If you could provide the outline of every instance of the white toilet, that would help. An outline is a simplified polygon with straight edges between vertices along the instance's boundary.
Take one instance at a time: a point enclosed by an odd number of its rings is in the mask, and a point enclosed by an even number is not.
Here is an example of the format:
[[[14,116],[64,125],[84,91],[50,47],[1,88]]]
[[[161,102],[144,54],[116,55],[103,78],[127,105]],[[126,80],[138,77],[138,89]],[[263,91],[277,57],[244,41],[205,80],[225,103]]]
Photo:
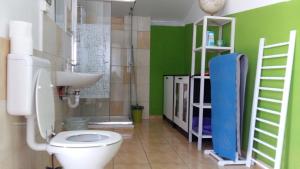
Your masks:
[[[11,55],[8,56],[8,69],[7,76],[8,80],[7,89],[7,108],[9,114],[17,116],[25,116],[27,120],[27,144],[33,149],[39,151],[46,151],[50,154],[54,154],[63,167],[65,169],[101,169],[117,154],[122,142],[122,136],[118,133],[107,131],[88,130],[78,131],[67,131],[56,134],[54,133],[55,119],[54,94],[53,90],[54,87],[51,82],[50,62],[47,60],[31,56]],[[46,140],[46,144],[37,143],[35,139],[35,124],[36,120],[38,125],[41,137]]]

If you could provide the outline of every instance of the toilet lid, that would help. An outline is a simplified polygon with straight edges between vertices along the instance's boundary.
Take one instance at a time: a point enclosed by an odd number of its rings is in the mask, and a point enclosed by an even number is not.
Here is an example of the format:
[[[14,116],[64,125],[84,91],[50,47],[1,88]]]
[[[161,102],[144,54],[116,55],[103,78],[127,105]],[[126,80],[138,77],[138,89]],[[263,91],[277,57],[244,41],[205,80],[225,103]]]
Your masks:
[[[67,131],[61,132],[51,139],[50,144],[52,146],[70,148],[79,148],[98,147],[107,146],[118,143],[118,142],[122,141],[122,136],[119,134],[114,132],[97,130],[78,130],[76,131]]]
[[[54,101],[53,86],[51,81],[50,72],[44,69],[40,69],[38,73],[35,91],[36,110],[38,125],[41,136],[45,139],[47,139],[52,133],[54,129],[55,117],[55,106]]]

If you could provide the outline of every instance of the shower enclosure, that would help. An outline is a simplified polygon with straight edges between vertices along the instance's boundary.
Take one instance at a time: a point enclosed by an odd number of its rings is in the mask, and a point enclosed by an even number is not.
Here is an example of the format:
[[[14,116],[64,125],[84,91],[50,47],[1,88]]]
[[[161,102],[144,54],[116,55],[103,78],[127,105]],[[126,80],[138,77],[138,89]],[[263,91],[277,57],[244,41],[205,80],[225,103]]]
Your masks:
[[[111,29],[112,24],[111,21],[111,2],[90,0],[77,0],[77,14],[72,16],[77,18],[77,24],[73,25],[76,31],[73,43],[74,51],[72,62],[74,65],[74,71],[79,72],[98,73],[102,74],[102,78],[94,85],[80,91],[80,106],[73,111],[73,116],[88,117],[90,127],[99,127],[99,125],[132,125],[130,109],[130,90],[134,86],[130,83],[132,76],[130,64],[131,63],[127,62],[128,66],[115,65],[115,52],[124,53],[124,59],[129,61],[131,57],[130,41],[122,41],[119,45],[112,42],[113,35]],[[129,28],[127,34],[122,36],[131,36]],[[117,51],[115,48],[121,49]]]

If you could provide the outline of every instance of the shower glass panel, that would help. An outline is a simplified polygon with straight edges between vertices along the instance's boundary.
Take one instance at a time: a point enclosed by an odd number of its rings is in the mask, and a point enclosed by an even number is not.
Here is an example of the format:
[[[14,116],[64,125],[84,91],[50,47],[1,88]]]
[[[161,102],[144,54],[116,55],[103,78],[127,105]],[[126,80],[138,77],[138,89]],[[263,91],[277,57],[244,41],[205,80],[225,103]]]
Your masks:
[[[112,29],[111,2],[90,0],[78,0],[77,17],[77,29],[76,43],[77,55],[76,59],[78,64],[75,69],[75,70],[79,72],[98,73],[102,74],[102,78],[94,85],[92,87],[81,90],[80,106],[76,110],[77,116],[89,117],[90,121],[90,127],[98,127],[98,125],[131,125],[128,127],[132,127],[132,122],[130,119],[130,96],[129,92],[130,82],[130,68],[127,61],[129,60],[131,52],[130,50],[131,42],[128,40],[131,35],[131,28],[121,31]],[[127,27],[131,25],[128,23]]]
[[[109,121],[110,109],[110,87],[111,55],[110,57],[111,49],[111,3],[109,2],[86,0],[78,0],[77,17],[77,61],[78,65],[76,66],[75,71],[93,73],[99,73],[103,76],[96,84],[88,88],[80,90],[81,98],[79,108],[80,116],[89,117],[91,122],[98,121]]]

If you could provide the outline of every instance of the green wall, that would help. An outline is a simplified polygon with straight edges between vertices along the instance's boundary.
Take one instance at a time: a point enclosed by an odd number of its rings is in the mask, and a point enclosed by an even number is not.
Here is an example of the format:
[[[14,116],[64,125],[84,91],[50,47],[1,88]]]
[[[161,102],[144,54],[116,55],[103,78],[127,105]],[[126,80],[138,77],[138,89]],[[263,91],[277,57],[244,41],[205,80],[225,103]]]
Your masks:
[[[186,71],[189,75],[191,72],[191,66],[192,50],[193,30],[193,24],[188,24],[186,25],[185,26],[185,30],[184,34],[185,32],[184,47],[185,45],[184,52],[184,56],[186,60],[187,64],[186,69]]]
[[[174,74],[189,74],[188,67],[190,63],[188,63],[185,57],[185,45],[184,41],[187,36],[185,36],[185,27],[156,26],[151,26],[151,49],[150,54],[151,52],[150,63],[150,115],[162,115],[163,111],[163,75]],[[190,57],[190,55],[187,56]]]
[[[150,69],[150,106],[149,110],[151,115],[163,115],[163,75],[189,75],[191,71],[192,44],[193,24],[188,24],[184,26],[152,26],[151,30]],[[200,74],[200,57],[199,52],[196,56],[196,69],[196,74]],[[202,35],[198,33],[197,38],[197,47],[201,46]],[[202,27],[198,27],[198,32],[202,32]],[[212,31],[215,31],[212,27]],[[211,55],[207,56],[211,58]]]
[[[300,102],[300,50],[300,0],[293,0],[281,3],[231,15],[236,18],[236,51],[247,55],[249,59],[249,71],[246,95],[246,101],[244,137],[243,149],[247,150],[248,134],[252,105],[252,99],[253,93],[257,59],[259,38],[265,37],[268,44],[284,41],[287,41],[290,30],[296,29],[298,32],[294,65],[293,70],[293,75],[289,105],[283,160],[282,169],[299,169],[300,167],[300,137],[300,104],[297,102]],[[190,63],[192,43],[192,25],[190,24],[183,27],[152,27],[151,36],[151,55],[150,106],[150,110],[151,114],[162,115],[163,93],[163,87],[162,74],[173,74],[177,73],[181,74],[190,73]],[[172,64],[169,64],[170,58],[173,58]]]
[[[298,103],[300,100],[300,79],[299,75],[300,71],[300,50],[299,52],[300,44],[300,20],[299,18],[300,0],[293,0],[291,1],[277,4],[232,15],[237,19],[236,28],[236,43],[235,47],[237,52],[245,53],[249,59],[249,73],[247,87],[245,128],[244,131],[244,150],[247,146],[248,136],[252,104],[252,99],[254,86],[256,63],[257,59],[259,38],[264,37],[266,38],[268,44],[278,42],[287,41],[290,30],[295,29],[298,31],[293,75],[291,92],[289,106],[287,125],[284,156],[282,169],[296,169],[300,168],[300,160],[297,159],[300,157],[300,137],[299,133],[300,129],[300,104]]]

